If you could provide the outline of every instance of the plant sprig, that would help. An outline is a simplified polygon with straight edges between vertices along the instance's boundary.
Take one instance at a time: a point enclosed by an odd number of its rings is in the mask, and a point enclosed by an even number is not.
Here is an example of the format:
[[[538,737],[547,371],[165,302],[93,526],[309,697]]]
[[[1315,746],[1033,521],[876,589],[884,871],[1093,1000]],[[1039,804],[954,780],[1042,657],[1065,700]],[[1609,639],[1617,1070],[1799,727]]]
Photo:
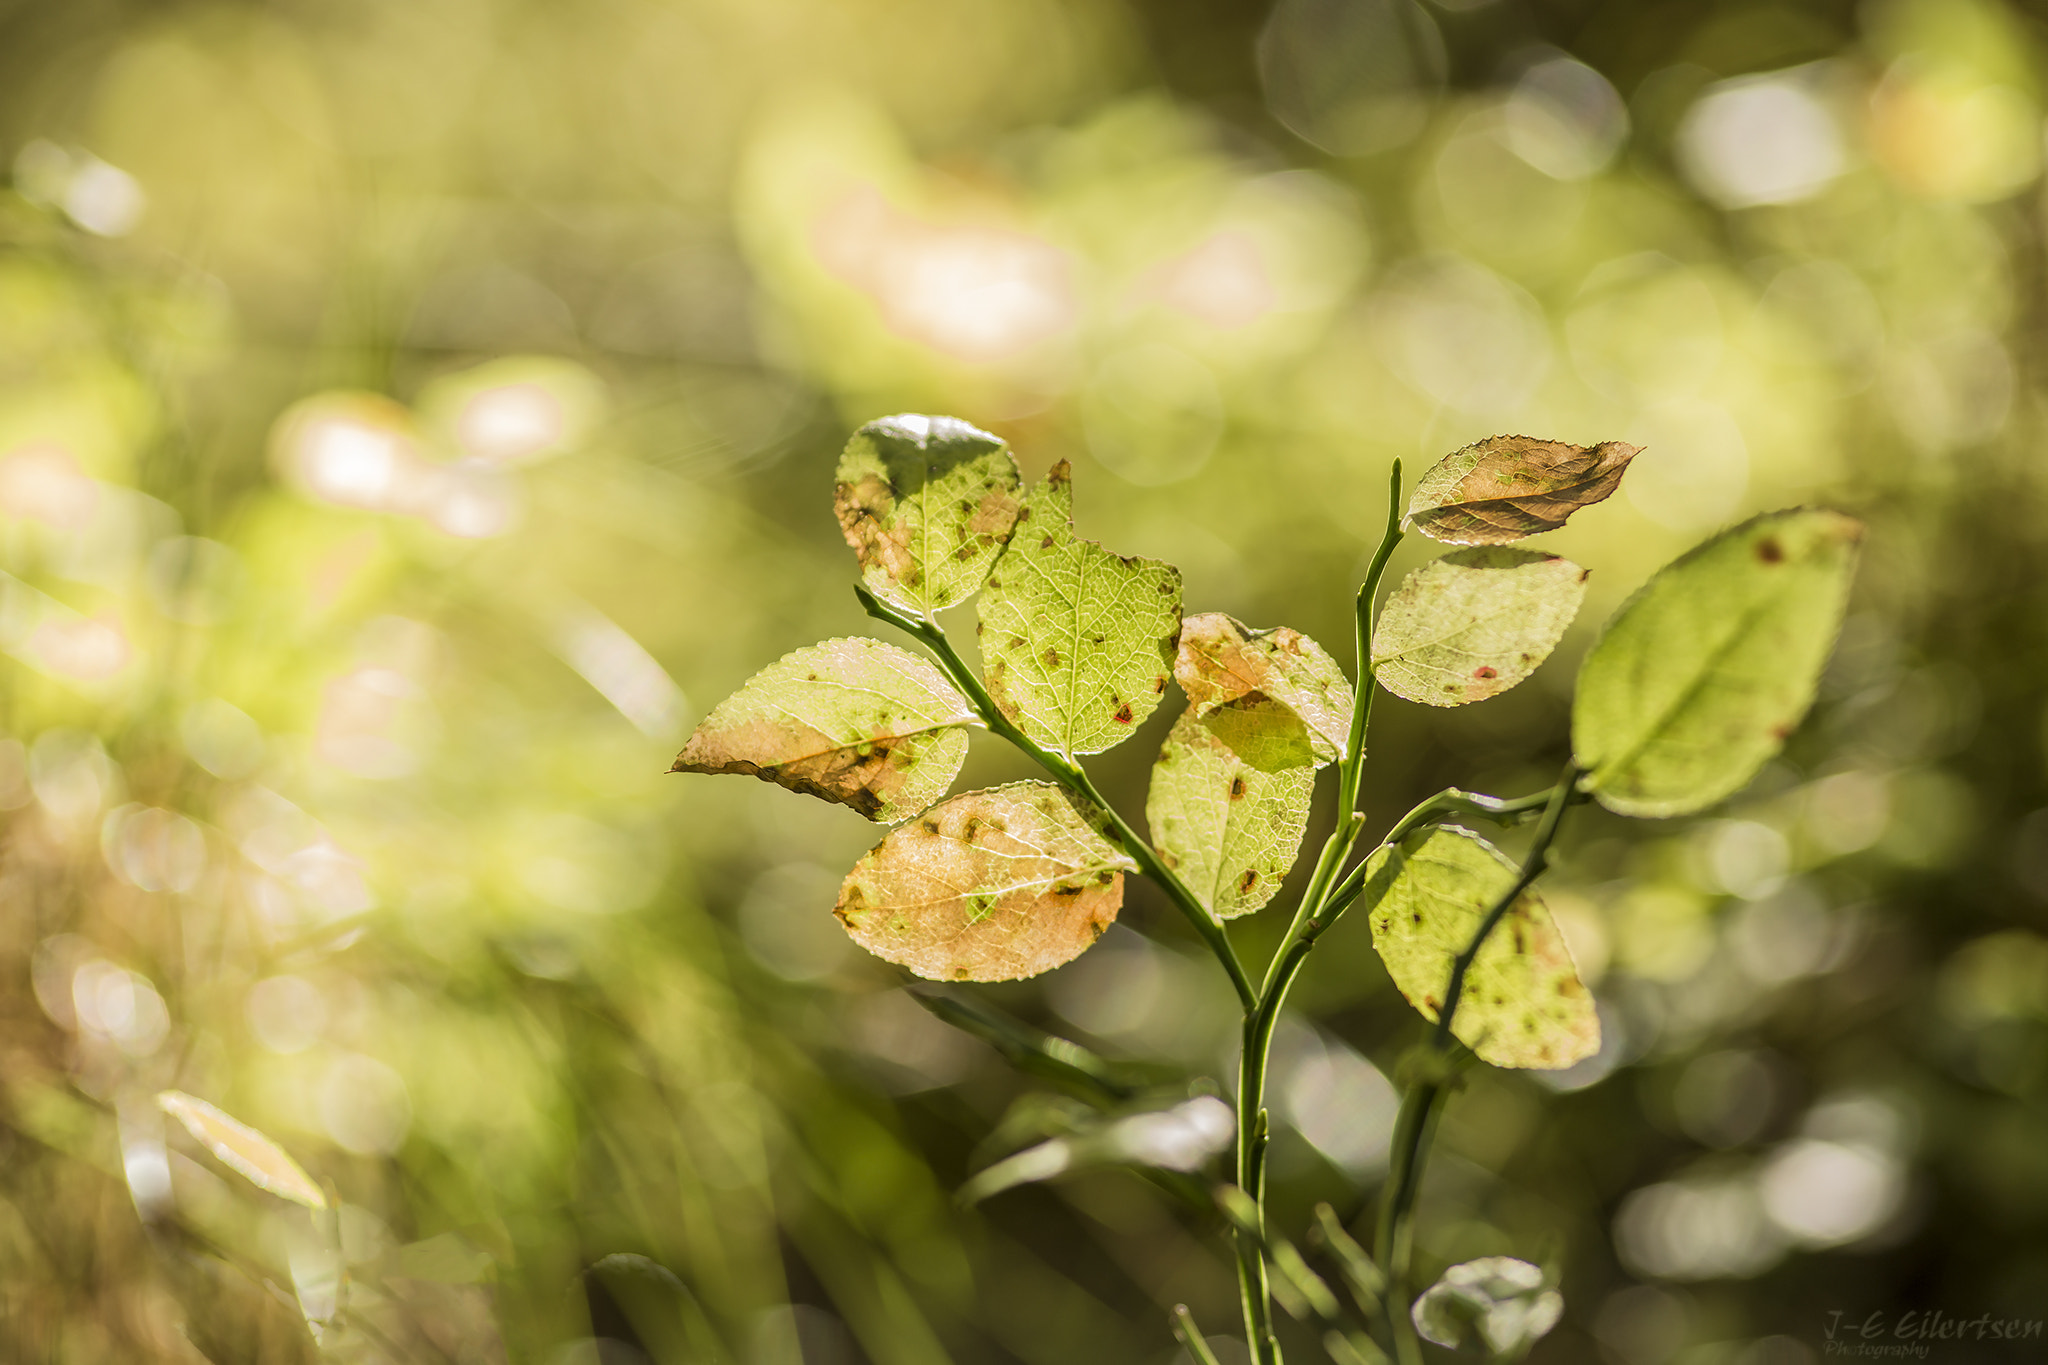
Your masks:
[[[1087,950],[1119,912],[1126,872],[1152,880],[1195,931],[1228,977],[1243,1013],[1230,1182],[1216,1187],[1233,1233],[1244,1326],[1257,1365],[1281,1365],[1272,1300],[1317,1318],[1334,1359],[1365,1359],[1379,1348],[1341,1324],[1336,1300],[1287,1239],[1267,1226],[1264,1159],[1273,1124],[1264,1099],[1272,1043],[1291,985],[1321,937],[1361,901],[1394,983],[1433,1027],[1397,1119],[1372,1260],[1344,1234],[1346,1280],[1373,1283],[1388,1345],[1401,1365],[1421,1360],[1410,1287],[1414,1207],[1433,1130],[1461,1065],[1564,1068],[1598,1049],[1599,1022],[1563,939],[1535,891],[1570,806],[1591,799],[1624,814],[1664,816],[1696,812],[1740,787],[1783,743],[1808,707],[1843,611],[1861,526],[1836,512],[1769,513],[1713,538],[1655,576],[1617,616],[1583,664],[1573,705],[1571,757],[1550,789],[1512,799],[1449,788],[1410,810],[1355,864],[1373,696],[1381,688],[1431,706],[1469,705],[1514,687],[1549,655],[1580,606],[1586,572],[1562,558],[1513,545],[1613,493],[1637,449],[1498,436],[1450,454],[1425,474],[1403,512],[1401,464],[1391,466],[1386,524],[1354,603],[1354,684],[1316,642],[1288,629],[1254,630],[1220,614],[1185,615],[1178,571],[1158,561],[1120,557],[1072,533],[1070,476],[1063,462],[1027,493],[1005,444],[957,419],[903,415],[861,427],[840,459],[835,506],[863,572],[855,590],[865,611],[922,644],[929,660],[875,640],[835,640],[787,655],[711,712],[676,761],[676,770],[745,773],[843,804],[894,827],[848,876],[834,911],[861,945],[928,978],[986,982],[1039,974]],[[1426,1299],[1444,1323],[1478,1303],[1524,1332],[1516,1352],[1554,1321],[1561,1302],[1527,1263],[1498,1258],[1454,1270]],[[1266,905],[1301,849],[1317,769],[1336,764],[1337,814],[1278,947],[1256,978],[1237,955],[1225,921]],[[1154,766],[1146,839],[1100,792],[1078,758],[1122,743],[1176,682],[1190,701]],[[1017,747],[1049,778],[946,798],[976,725]],[[1187,1145],[1148,1147],[1142,1114],[1077,1147],[1143,1159],[1158,1147],[1161,1177],[1186,1182]],[[1046,1052],[1053,1040],[1005,1038],[1019,1063],[1117,1102],[1130,1096]],[[1382,579],[1407,529],[1467,547],[1429,562],[1383,596]],[[977,594],[983,671],[968,667],[937,615]],[[1534,816],[1538,829],[1519,864],[1452,820],[1516,823]],[[1210,1353],[1182,1306],[1173,1327],[1198,1361]],[[986,1032],[978,1015],[939,1011]]]

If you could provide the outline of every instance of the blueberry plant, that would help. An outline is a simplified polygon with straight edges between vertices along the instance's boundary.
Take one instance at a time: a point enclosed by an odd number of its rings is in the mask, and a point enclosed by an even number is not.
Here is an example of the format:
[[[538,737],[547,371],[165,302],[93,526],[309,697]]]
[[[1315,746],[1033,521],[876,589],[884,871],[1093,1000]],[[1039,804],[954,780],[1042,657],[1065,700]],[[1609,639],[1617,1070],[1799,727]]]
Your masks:
[[[1371,702],[1377,687],[1430,706],[1459,706],[1496,696],[1528,677],[1560,640],[1582,601],[1586,571],[1558,556],[1514,545],[1614,492],[1637,448],[1499,436],[1453,452],[1423,475],[1401,515],[1401,467],[1391,469],[1387,527],[1356,596],[1355,683],[1317,642],[1289,628],[1253,629],[1221,613],[1186,613],[1177,569],[1077,538],[1066,464],[1027,491],[1004,441],[951,417],[904,415],[873,421],[853,435],[837,466],[835,510],[860,566],[859,601],[925,652],[866,638],[835,639],[787,654],[714,709],[688,740],[675,771],[748,774],[848,806],[891,829],[846,875],[834,912],[856,943],[921,977],[948,982],[1012,981],[1052,970],[1089,949],[1118,915],[1127,874],[1146,876],[1188,920],[1226,973],[1243,1012],[1234,1107],[1202,1095],[1176,1112],[1129,1112],[976,1176],[979,1193],[1060,1170],[1078,1146],[1144,1166],[1215,1203],[1233,1237],[1245,1332],[1258,1365],[1279,1365],[1272,1303],[1309,1321],[1334,1361],[1421,1361],[1421,1338],[1516,1359],[1557,1320],[1562,1300],[1539,1267],[1505,1256],[1454,1266],[1418,1297],[1409,1286],[1413,1210],[1435,1123],[1463,1067],[1564,1068],[1599,1049],[1600,1021],[1568,947],[1534,887],[1572,807],[1591,800],[1625,816],[1668,817],[1699,811],[1740,789],[1781,747],[1807,710],[1838,630],[1863,528],[1845,514],[1808,508],[1767,513],[1710,539],[1653,576],[1613,619],[1580,667],[1571,714],[1571,758],[1551,788],[1507,798],[1450,788],[1415,807],[1357,859]],[[1323,1207],[1310,1233],[1352,1302],[1345,1305],[1264,1209],[1267,1062],[1290,986],[1323,934],[1360,905],[1393,983],[1432,1027],[1408,1075],[1369,1252]],[[1134,1094],[1105,1060],[966,999],[925,1002],[1042,1075],[1126,1108]],[[1316,855],[1282,942],[1263,972],[1246,968],[1226,926],[1272,901],[1298,858],[1321,769],[1335,768],[1336,826]],[[1121,744],[1177,684],[1187,703],[1155,760],[1144,813],[1149,839],[1105,799],[1078,759]],[[1046,778],[947,797],[978,726],[1034,759]],[[1457,546],[1380,595],[1388,559],[1408,530]],[[979,675],[952,644],[938,614],[978,595]],[[1519,861],[1459,823],[1537,823]],[[1214,1358],[1185,1308],[1176,1308],[1174,1329],[1198,1363]],[[1212,1154],[1229,1147],[1228,1180],[1200,1180]]]

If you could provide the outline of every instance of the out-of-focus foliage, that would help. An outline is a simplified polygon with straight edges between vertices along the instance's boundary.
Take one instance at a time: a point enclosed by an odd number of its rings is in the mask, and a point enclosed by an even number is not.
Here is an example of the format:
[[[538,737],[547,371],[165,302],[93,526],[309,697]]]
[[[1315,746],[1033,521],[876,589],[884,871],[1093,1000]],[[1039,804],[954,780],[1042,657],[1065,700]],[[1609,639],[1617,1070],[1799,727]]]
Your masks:
[[[1754,510],[1824,500],[1869,522],[1862,571],[1817,713],[1763,777],[1701,820],[1644,827],[1592,813],[1566,838],[1543,896],[1600,1007],[1602,1051],[1555,1077],[1484,1074],[1450,1103],[1422,1206],[1423,1271],[1509,1254],[1540,1264],[1566,1309],[1532,1360],[1790,1365],[1819,1357],[1831,1312],[2048,1318],[2048,775],[2041,318],[2043,29],[2000,0],[1740,5],[1287,0],[1254,5],[636,0],[159,4],[0,5],[0,785],[0,1341],[23,1359],[248,1360],[341,1359],[636,1360],[820,1365],[1171,1360],[1170,1306],[1219,1331],[1235,1296],[1212,1211],[1093,1158],[1219,1075],[1235,1024],[1228,990],[1145,888],[1094,950],[1036,983],[978,989],[1002,1008],[1154,1072],[1051,1092],[914,1002],[831,918],[840,873],[874,838],[860,815],[735,780],[661,775],[690,725],[769,657],[863,629],[829,495],[848,430],[893,411],[956,412],[1008,440],[1032,480],[1063,458],[1088,485],[1077,533],[1180,565],[1188,607],[1348,639],[1352,590],[1384,516],[1385,470],[1509,432],[1642,445],[1620,492],[1537,544],[1594,570],[1579,620],[1545,668],[1488,705],[1446,712],[1382,698],[1365,777],[1377,819],[1448,783],[1514,795],[1546,784],[1564,758],[1575,660],[1652,567]],[[1319,1200],[1356,1229],[1385,1166],[1395,1062],[1423,1027],[1376,964],[1362,920],[1334,931],[1292,998],[1314,1020],[1279,1039],[1271,1168],[1276,1226],[1300,1239]],[[331,1222],[230,1178],[154,1104],[175,1088],[264,1132],[330,1194]],[[1068,1173],[956,1207],[970,1173],[1062,1141]],[[1127,810],[1174,719],[1163,712],[1095,771]],[[977,740],[968,786],[1025,775]]]

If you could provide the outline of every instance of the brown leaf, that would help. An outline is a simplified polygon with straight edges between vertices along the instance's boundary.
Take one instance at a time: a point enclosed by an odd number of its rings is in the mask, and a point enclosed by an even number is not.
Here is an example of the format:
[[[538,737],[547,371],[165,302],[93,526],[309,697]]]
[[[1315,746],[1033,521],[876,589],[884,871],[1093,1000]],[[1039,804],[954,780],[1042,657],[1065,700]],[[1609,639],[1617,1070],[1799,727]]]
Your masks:
[[[1340,667],[1313,639],[1287,627],[1255,631],[1223,613],[1205,613],[1184,618],[1175,665],[1175,676],[1197,717],[1257,692],[1293,710],[1306,727],[1316,763],[1326,763],[1341,755],[1348,740],[1354,694]]]
[[[1034,976],[1067,962],[1092,945],[1114,920],[1122,902],[1122,873],[1137,865],[1096,830],[1097,814],[1083,811],[1071,796],[1049,783],[1028,782],[958,795],[896,829],[857,863],[844,882],[835,912],[857,944],[930,980],[1002,981]]]
[[[873,820],[888,822],[916,812],[945,795],[968,750],[964,725],[977,721],[972,708],[932,664],[900,648],[865,638],[844,638],[800,649],[760,672],[712,711],[693,733],[670,771],[750,775],[851,807]]]
[[[1578,509],[1606,499],[1615,491],[1629,462],[1641,448],[1616,441],[1586,447],[1522,436],[1494,436],[1446,456],[1420,480],[1411,499],[1407,520],[1414,528],[1439,541],[1470,545],[1499,545],[1558,528]]]

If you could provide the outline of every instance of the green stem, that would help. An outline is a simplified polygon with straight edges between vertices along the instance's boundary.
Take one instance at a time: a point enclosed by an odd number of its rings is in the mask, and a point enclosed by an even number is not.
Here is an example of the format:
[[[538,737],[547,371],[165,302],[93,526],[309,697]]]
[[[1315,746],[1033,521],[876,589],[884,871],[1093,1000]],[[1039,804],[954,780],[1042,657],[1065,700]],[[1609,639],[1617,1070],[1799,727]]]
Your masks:
[[[1221,924],[1098,791],[1084,770],[1069,758],[1041,747],[1006,717],[934,619],[912,615],[884,602],[857,583],[855,593],[869,615],[906,631],[928,647],[951,681],[968,697],[987,728],[1029,756],[1060,785],[1100,810],[1122,847],[1190,922],[1226,971],[1243,1008],[1253,1010],[1259,998]]]
[[[1443,1005],[1428,1046],[1439,1068],[1414,1084],[1404,1098],[1396,1126],[1376,1236],[1376,1256],[1389,1281],[1384,1307],[1397,1365],[1420,1365],[1422,1357],[1410,1314],[1409,1274],[1413,1239],[1412,1217],[1431,1138],[1449,1087],[1438,1075],[1452,1048],[1453,1023],[1469,970],[1487,939],[1514,904],[1549,865],[1549,852],[1566,812],[1578,799],[1576,763],[1568,761],[1558,782],[1542,796],[1542,818],[1514,882],[1489,909],[1465,949],[1454,959]],[[1451,790],[1430,800],[1405,817],[1388,838],[1422,824],[1428,812],[1468,809],[1491,815],[1512,814],[1533,808],[1535,797],[1506,803]]]

